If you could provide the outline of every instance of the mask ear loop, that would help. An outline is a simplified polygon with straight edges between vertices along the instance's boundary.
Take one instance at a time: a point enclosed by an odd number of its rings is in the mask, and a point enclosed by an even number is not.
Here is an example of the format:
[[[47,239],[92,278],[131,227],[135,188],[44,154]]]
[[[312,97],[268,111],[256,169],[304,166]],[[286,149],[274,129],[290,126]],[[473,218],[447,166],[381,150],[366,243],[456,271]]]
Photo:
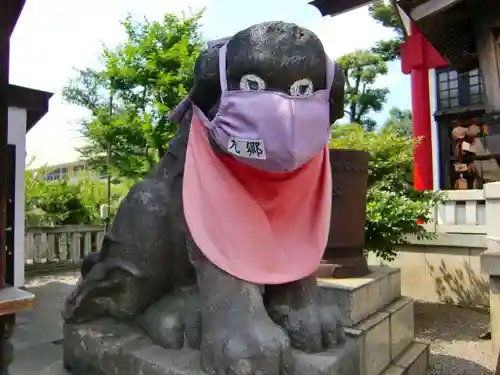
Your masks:
[[[219,73],[220,83],[221,93],[223,93],[227,92],[227,75],[226,71],[227,67],[227,43],[220,47],[219,52]]]
[[[184,97],[181,101],[173,110],[170,114],[168,118],[168,120],[174,123],[179,124],[183,121],[182,120],[191,107],[192,104],[190,98],[191,91],[189,94]]]
[[[190,97],[192,89],[189,94],[184,98],[181,101],[173,110],[169,116],[168,120],[174,123],[180,124],[183,118],[188,111],[192,105]],[[227,92],[226,58],[227,42],[220,47],[219,52],[219,73],[221,93]]]
[[[327,54],[326,57],[326,87],[327,89],[331,89],[331,87],[333,84],[335,77],[335,67],[336,63],[331,60]]]

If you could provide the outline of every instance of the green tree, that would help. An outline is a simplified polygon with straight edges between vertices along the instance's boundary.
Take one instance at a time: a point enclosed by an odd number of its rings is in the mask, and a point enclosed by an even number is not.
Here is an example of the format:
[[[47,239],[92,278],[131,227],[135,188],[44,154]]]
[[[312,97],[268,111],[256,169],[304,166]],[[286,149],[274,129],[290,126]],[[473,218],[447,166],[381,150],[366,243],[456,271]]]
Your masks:
[[[411,182],[413,163],[413,149],[415,145],[415,140],[399,134],[392,128],[386,128],[378,132],[367,132],[360,125],[350,124],[337,127],[329,147],[337,148],[365,150],[370,154],[367,201],[366,232],[366,250],[374,252],[378,257],[387,260],[392,260],[396,254],[396,246],[407,243],[407,235],[413,235],[419,238],[432,238],[432,233],[427,232],[425,228],[416,221],[427,223],[431,218],[432,209],[441,199],[440,193],[432,191],[417,191]]]
[[[175,126],[167,120],[172,110],[189,91],[193,83],[193,69],[201,47],[200,22],[202,12],[189,16],[177,16],[173,14],[166,14],[161,22],[144,20],[140,22],[134,21],[129,15],[123,23],[127,41],[113,48],[104,48],[102,55],[103,65],[101,69],[88,68],[77,70],[75,76],[63,90],[65,101],[89,109],[90,117],[81,121],[79,128],[86,144],[79,150],[91,167],[106,171],[108,148],[111,154],[110,161],[111,171],[115,176],[136,179],[144,176],[159,159],[165,154],[167,145],[175,132]]]
[[[365,50],[357,50],[343,56],[337,60],[341,67],[346,79],[345,95],[344,99],[345,103],[345,112],[348,117],[349,122],[353,123],[362,124],[368,130],[373,130],[377,123],[369,116],[374,112],[380,112],[383,108],[384,103],[386,102],[389,91],[387,88],[378,88],[374,86],[376,79],[383,75],[387,74],[388,69],[387,64],[381,55]]]
[[[392,61],[398,58],[401,43],[404,41],[405,35],[404,28],[398,15],[392,3],[382,0],[374,0],[369,7],[369,12],[372,18],[384,26],[394,30],[395,37],[391,39],[378,41],[372,49],[372,52],[379,54],[387,61]]]
[[[392,108],[389,113],[389,117],[383,126],[383,130],[389,128],[395,130],[396,134],[400,135],[404,137],[412,137],[412,114],[410,110],[404,110],[397,108]]]

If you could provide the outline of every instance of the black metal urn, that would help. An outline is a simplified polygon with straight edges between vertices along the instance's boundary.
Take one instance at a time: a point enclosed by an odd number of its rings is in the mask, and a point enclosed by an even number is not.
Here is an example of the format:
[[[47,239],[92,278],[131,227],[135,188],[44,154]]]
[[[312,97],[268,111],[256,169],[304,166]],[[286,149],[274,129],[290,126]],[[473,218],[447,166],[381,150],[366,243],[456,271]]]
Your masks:
[[[365,239],[366,201],[369,154],[365,151],[336,149],[330,149],[330,158],[333,188],[332,211],[328,243],[324,254],[322,263],[319,267],[316,276],[321,277],[347,278],[364,276],[369,273],[367,261],[363,254]]]

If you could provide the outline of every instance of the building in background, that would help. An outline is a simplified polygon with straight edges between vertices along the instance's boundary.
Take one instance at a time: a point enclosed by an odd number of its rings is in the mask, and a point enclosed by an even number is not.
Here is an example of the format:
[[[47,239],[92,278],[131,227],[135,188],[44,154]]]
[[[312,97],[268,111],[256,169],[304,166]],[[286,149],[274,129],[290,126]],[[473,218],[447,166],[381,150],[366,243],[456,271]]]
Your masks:
[[[100,175],[90,172],[85,161],[79,160],[75,161],[53,165],[47,165],[42,167],[36,168],[26,168],[29,170],[34,171],[39,171],[44,173],[44,179],[47,181],[54,181],[66,179],[70,181],[77,181],[80,177],[84,176],[85,178],[89,176],[89,174],[99,179],[104,179],[108,176],[105,174]]]

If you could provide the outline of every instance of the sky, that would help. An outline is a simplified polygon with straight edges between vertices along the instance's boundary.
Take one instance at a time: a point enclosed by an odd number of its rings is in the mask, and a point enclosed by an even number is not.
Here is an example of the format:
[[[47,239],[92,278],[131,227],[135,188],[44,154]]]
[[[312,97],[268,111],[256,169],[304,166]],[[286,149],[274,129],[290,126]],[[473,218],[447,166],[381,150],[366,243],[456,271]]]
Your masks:
[[[314,31],[321,39],[329,56],[333,59],[357,49],[369,48],[378,40],[391,37],[393,33],[370,18],[366,6],[334,17],[322,17],[317,9],[307,4],[308,0],[253,0],[248,2],[229,0],[67,0],[28,0],[11,39],[11,60],[10,83],[55,93],[49,104],[49,113],[27,134],[27,161],[35,157],[32,167],[47,164],[52,165],[76,160],[78,156],[76,149],[83,142],[78,131],[77,121],[87,114],[84,110],[64,103],[60,93],[62,88],[74,74],[74,69],[98,65],[98,59],[103,45],[112,46],[123,41],[124,35],[120,22],[128,13],[137,18],[146,17],[151,20],[161,19],[166,12],[177,13],[205,8],[202,30],[203,36],[208,40],[225,37],[256,23],[274,20],[293,22]],[[391,92],[383,113],[373,116],[382,123],[391,107],[410,108],[410,78],[401,73],[400,63],[396,61],[390,64],[389,74],[380,78],[375,85],[389,88]]]

